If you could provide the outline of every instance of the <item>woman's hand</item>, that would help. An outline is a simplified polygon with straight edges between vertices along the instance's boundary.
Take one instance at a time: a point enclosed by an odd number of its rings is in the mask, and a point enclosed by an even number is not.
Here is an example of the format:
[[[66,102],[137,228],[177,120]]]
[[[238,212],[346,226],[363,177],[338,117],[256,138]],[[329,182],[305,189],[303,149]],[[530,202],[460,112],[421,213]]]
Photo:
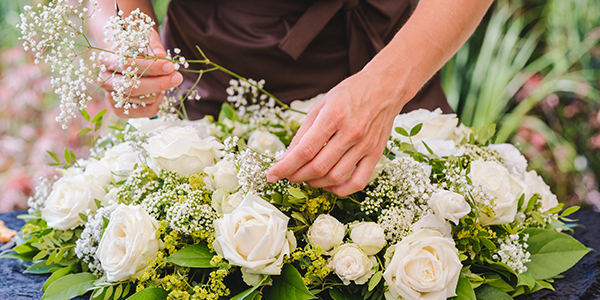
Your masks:
[[[146,76],[141,78],[139,87],[131,90],[129,102],[140,104],[145,103],[145,106],[140,106],[134,109],[129,109],[129,114],[125,116],[123,108],[115,108],[116,103],[111,94],[114,90],[113,87],[115,82],[120,80],[122,76],[119,72],[116,57],[112,55],[107,55],[102,62],[106,67],[106,71],[101,73],[100,77],[107,80],[103,81],[102,87],[105,91],[106,97],[113,112],[120,117],[128,118],[149,117],[154,117],[159,110],[160,103],[163,101],[164,96],[163,91],[170,89],[179,85],[183,81],[183,77],[179,72],[175,71],[173,63],[165,60],[153,60],[135,59],[134,62],[140,66],[139,70]],[[166,52],[155,29],[153,30],[150,37],[150,46],[153,50],[153,55],[162,58],[166,57]]]
[[[286,152],[268,172],[267,177],[270,182],[285,178],[293,182],[306,182],[312,187],[323,188],[340,196],[345,196],[363,189],[366,185],[376,164],[380,159],[390,134],[394,118],[401,110],[404,104],[397,90],[386,86],[364,71],[343,81],[331,90],[309,110],[307,117]]]

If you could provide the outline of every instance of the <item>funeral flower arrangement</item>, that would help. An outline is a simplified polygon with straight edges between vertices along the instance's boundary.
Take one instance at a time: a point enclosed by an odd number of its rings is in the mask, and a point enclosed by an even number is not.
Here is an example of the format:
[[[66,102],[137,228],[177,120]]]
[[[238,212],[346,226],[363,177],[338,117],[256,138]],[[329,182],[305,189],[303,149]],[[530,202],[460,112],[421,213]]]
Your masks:
[[[114,124],[112,132],[98,138],[89,159],[78,159],[67,149],[63,159],[52,153],[56,165],[61,165],[61,177],[43,182],[29,202],[30,208],[15,247],[0,256],[34,262],[24,272],[38,274],[51,273],[43,288],[45,299],[69,299],[87,293],[91,299],[332,299],[336,300],[353,299],[504,299],[552,287],[551,283],[588,252],[587,248],[562,231],[570,230],[568,215],[578,208],[564,209],[538,174],[527,170],[527,163],[517,148],[509,144],[493,144],[494,128],[477,131],[459,124],[456,115],[421,109],[396,117],[387,148],[364,190],[343,198],[302,183],[281,180],[270,184],[264,175],[289,144],[304,119],[304,112],[320,98],[292,102],[291,107],[275,105],[278,101],[263,89],[263,83],[237,77],[227,91],[230,96],[217,119],[209,117],[195,121],[181,119],[176,108],[166,105],[156,119],[132,119],[126,124]],[[102,113],[92,118],[85,112],[87,77],[89,63],[81,62],[78,71],[66,64],[54,64],[64,72],[55,81],[65,109],[58,121],[66,121],[78,107],[91,126],[87,131],[95,131],[102,120]],[[61,0],[23,16],[26,44],[44,51],[52,43],[69,46],[71,40],[47,31],[38,41],[28,26],[38,17],[57,18],[49,12],[82,9]],[[114,19],[113,32],[132,29],[145,30],[150,22],[139,11],[129,19]],[[127,100],[127,90],[136,84],[136,69],[115,94],[118,105],[134,107]],[[126,58],[137,57],[140,48],[131,54],[132,45],[119,55]],[[50,51],[49,57],[39,53],[40,59],[63,59]],[[169,58],[184,65],[189,62],[182,58]],[[69,18],[59,18],[75,31]],[[80,10],[81,20],[93,12]],[[206,60],[208,66],[227,71]],[[144,33],[136,41],[144,42]]]

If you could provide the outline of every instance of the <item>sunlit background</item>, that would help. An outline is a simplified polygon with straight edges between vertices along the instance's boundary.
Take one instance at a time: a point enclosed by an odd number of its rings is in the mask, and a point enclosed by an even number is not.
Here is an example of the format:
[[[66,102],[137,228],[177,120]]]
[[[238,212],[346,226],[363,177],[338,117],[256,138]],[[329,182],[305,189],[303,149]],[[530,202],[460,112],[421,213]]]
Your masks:
[[[562,203],[600,208],[600,193],[598,189],[600,171],[600,0],[497,0],[474,35],[443,69],[444,87],[450,102],[464,124],[478,128],[485,128],[494,123],[498,124],[497,143],[506,141],[516,144],[530,161],[530,167],[539,172]],[[26,208],[27,197],[32,195],[40,176],[53,176],[53,169],[44,167],[51,159],[45,151],[60,153],[67,147],[79,156],[87,157],[90,140],[81,139],[76,133],[84,126],[82,118],[76,119],[65,132],[54,119],[58,112],[58,100],[52,91],[46,66],[33,64],[32,56],[24,52],[18,41],[19,32],[15,29],[22,6],[45,1],[23,0],[2,0],[0,7],[0,212]],[[88,110],[92,115],[106,107],[100,94]],[[157,13],[161,20],[165,13],[168,0],[154,0]]]

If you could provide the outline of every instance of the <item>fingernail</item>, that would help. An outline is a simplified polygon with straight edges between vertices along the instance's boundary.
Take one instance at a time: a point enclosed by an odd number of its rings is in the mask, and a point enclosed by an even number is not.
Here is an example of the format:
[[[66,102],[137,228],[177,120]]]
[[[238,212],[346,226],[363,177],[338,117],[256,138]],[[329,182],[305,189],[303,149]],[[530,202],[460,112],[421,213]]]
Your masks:
[[[174,64],[169,62],[168,62],[164,64],[162,68],[164,72],[169,73],[173,71],[174,71]]]
[[[274,182],[279,180],[280,178],[274,175],[267,175],[267,180],[270,182]]]
[[[172,78],[171,79],[173,85],[178,86],[183,80],[183,78],[181,74],[177,72],[178,73],[173,74]]]

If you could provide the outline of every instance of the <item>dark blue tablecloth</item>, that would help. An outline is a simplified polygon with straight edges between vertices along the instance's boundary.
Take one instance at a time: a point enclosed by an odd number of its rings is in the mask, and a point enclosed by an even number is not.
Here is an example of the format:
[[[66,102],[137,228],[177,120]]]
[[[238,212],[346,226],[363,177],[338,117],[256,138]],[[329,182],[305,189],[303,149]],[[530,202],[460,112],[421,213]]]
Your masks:
[[[531,295],[517,297],[518,300],[583,300],[600,299],[600,256],[598,252],[592,251],[585,256],[580,262],[571,269],[564,273],[564,278],[557,280],[554,284],[556,291],[543,290]],[[0,300],[41,299],[42,294],[40,290],[48,276],[44,275],[23,274],[24,267],[15,259],[0,259]],[[579,211],[571,216],[578,220],[581,227],[575,228],[574,237],[589,247],[600,250],[600,214],[592,211]],[[18,231],[25,222],[15,217],[23,212],[0,213],[0,219],[10,228]]]

